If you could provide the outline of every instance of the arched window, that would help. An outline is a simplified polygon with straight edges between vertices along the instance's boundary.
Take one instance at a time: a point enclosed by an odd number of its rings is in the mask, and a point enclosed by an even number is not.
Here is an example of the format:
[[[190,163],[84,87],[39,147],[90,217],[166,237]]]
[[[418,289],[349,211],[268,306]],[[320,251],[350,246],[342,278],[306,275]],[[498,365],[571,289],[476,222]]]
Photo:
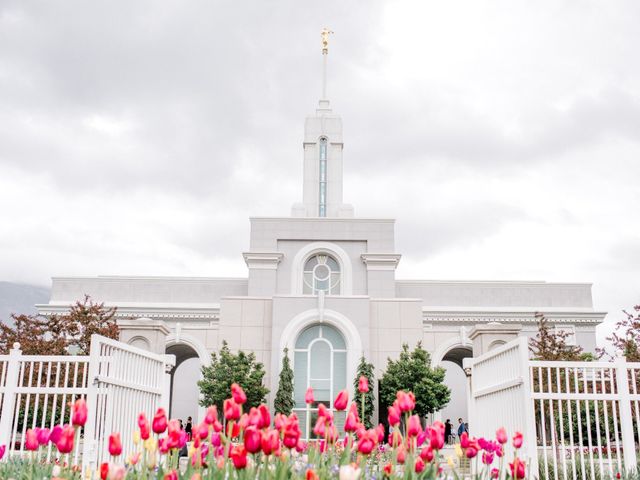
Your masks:
[[[303,273],[303,294],[310,294],[314,295],[321,291],[329,295],[336,295],[340,294],[341,282],[341,276],[340,265],[333,257],[326,254],[317,254],[310,257],[305,263]]]
[[[327,180],[327,138],[323,137],[319,141],[319,217],[326,217]]]
[[[326,324],[312,326],[302,331],[296,340],[294,354],[294,388],[295,410],[299,418],[303,437],[308,438],[313,438],[312,430],[317,418],[317,407],[320,402],[329,408],[333,409],[333,401],[338,392],[346,388],[347,356],[346,344],[343,336],[338,330]],[[315,402],[311,405],[306,405],[304,396],[309,386],[313,388]],[[341,432],[345,417],[344,412],[334,412],[337,429]]]

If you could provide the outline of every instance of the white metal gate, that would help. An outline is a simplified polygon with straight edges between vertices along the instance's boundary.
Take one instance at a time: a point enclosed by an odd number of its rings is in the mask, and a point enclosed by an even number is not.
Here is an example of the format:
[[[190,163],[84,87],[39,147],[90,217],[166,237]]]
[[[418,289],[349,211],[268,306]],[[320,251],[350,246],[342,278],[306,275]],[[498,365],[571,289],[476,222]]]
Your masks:
[[[638,439],[640,433],[640,363],[627,363],[623,358],[615,362],[529,361],[528,341],[525,336],[470,360],[466,364],[471,370],[469,417],[473,435],[491,437],[501,425],[510,432],[521,431],[525,438],[523,453],[529,464],[533,475],[550,480],[571,480],[602,478],[615,478],[617,474],[636,470]]]
[[[175,362],[174,355],[159,355],[98,335],[92,335],[90,356],[42,356],[22,355],[17,343],[8,355],[0,355],[0,445],[6,445],[8,455],[19,455],[25,452],[24,441],[26,430],[30,428],[51,428],[71,422],[71,405],[79,398],[86,398],[89,416],[83,431],[79,431],[73,457],[63,459],[74,465],[82,464],[83,471],[89,468],[94,472],[100,463],[108,458],[108,437],[113,431],[121,434],[124,452],[132,451],[133,433],[137,426],[137,415],[142,412],[151,417],[159,406],[169,407],[170,381],[169,373]],[[47,453],[49,459],[57,453],[49,443]]]

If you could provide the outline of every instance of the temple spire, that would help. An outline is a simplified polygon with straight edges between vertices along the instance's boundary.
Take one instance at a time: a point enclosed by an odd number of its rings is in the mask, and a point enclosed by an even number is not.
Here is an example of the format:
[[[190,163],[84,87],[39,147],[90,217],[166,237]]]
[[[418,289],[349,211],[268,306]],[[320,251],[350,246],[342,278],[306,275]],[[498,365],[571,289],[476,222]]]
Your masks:
[[[328,49],[329,35],[334,33],[334,32],[325,27],[321,32],[323,63],[322,88],[322,93],[321,100],[327,100],[327,63]]]

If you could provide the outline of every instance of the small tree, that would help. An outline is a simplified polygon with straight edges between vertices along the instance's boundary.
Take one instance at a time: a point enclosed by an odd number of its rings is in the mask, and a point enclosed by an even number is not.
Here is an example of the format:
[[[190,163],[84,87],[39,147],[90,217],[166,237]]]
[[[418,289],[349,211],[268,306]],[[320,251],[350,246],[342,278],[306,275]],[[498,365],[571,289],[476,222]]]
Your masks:
[[[371,418],[373,414],[375,401],[375,392],[374,394],[375,385],[374,368],[373,364],[367,362],[364,356],[362,354],[358,367],[356,376],[354,380],[354,390],[356,396],[354,400],[358,403],[358,411],[363,417],[361,420],[367,429],[372,428],[373,424]],[[364,415],[362,415],[360,401],[361,403],[361,395],[358,391],[359,380],[362,375],[367,378],[369,385],[369,392],[364,394]]]
[[[293,383],[294,375],[290,365],[290,361],[288,355],[288,348],[285,348],[283,354],[282,367],[279,376],[279,384],[274,403],[274,407],[275,413],[281,413],[286,415],[290,415],[292,410],[295,405],[294,398],[294,387]]]
[[[614,349],[614,355],[608,354],[605,349],[598,349],[598,353],[601,357],[606,355],[613,357],[617,351],[621,351],[629,362],[640,362],[640,305],[636,305],[634,308],[635,313],[630,313],[623,310],[625,317],[616,323],[614,333],[605,339],[611,344]]]
[[[67,314],[46,316],[36,315],[12,315],[14,327],[0,322],[0,352],[7,354],[15,342],[20,343],[22,352],[29,355],[64,355],[70,353],[77,353],[81,355],[89,355],[91,335],[95,333],[114,339],[118,339],[119,331],[115,318],[116,308],[106,308],[103,303],[94,303],[86,294],[84,300],[76,302]]]
[[[212,352],[210,365],[202,367],[203,379],[197,382],[202,396],[200,406],[216,405],[221,411],[225,399],[229,398],[232,384],[237,383],[244,389],[247,399],[244,410],[255,407],[264,402],[269,391],[263,384],[263,378],[265,374],[264,365],[260,362],[256,362],[255,353],[246,353],[240,350],[236,355],[230,352],[227,342],[223,340],[221,351],[217,354]]]
[[[532,353],[534,360],[540,360],[557,361],[564,360],[575,361],[583,359],[582,348],[578,346],[567,344],[567,338],[571,336],[571,333],[563,330],[552,330],[547,320],[544,315],[537,312],[535,316],[538,322],[538,332],[535,338],[529,339],[529,349]]]
[[[394,361],[389,358],[387,362],[387,367],[380,381],[380,400],[383,408],[390,406],[396,398],[396,393],[400,390],[413,392],[416,398],[416,405],[415,412],[422,417],[439,410],[446,406],[450,399],[450,390],[444,383],[445,369],[441,367],[432,368],[430,364],[430,356],[422,347],[419,341],[414,350],[410,353],[408,344],[403,344],[399,359]]]

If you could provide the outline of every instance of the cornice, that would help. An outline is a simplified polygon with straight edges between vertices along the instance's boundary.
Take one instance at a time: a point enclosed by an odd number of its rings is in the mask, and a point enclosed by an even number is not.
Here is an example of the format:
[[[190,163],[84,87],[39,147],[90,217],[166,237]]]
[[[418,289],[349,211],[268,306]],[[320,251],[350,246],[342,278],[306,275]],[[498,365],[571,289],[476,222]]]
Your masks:
[[[429,324],[434,323],[486,323],[490,322],[509,323],[537,323],[535,315],[538,310],[520,311],[436,311],[423,309],[423,323]],[[544,311],[545,318],[551,323],[572,324],[578,323],[596,325],[602,322],[607,312],[561,311]]]
[[[117,307],[115,318],[147,318],[163,320],[199,320],[218,321],[220,317],[220,308],[219,304],[213,304],[199,307],[195,306],[178,306],[166,307],[154,305],[141,305],[137,306],[129,305],[112,305],[105,303],[106,307]],[[41,315],[59,315],[68,313],[73,304],[40,304],[35,306]]]

